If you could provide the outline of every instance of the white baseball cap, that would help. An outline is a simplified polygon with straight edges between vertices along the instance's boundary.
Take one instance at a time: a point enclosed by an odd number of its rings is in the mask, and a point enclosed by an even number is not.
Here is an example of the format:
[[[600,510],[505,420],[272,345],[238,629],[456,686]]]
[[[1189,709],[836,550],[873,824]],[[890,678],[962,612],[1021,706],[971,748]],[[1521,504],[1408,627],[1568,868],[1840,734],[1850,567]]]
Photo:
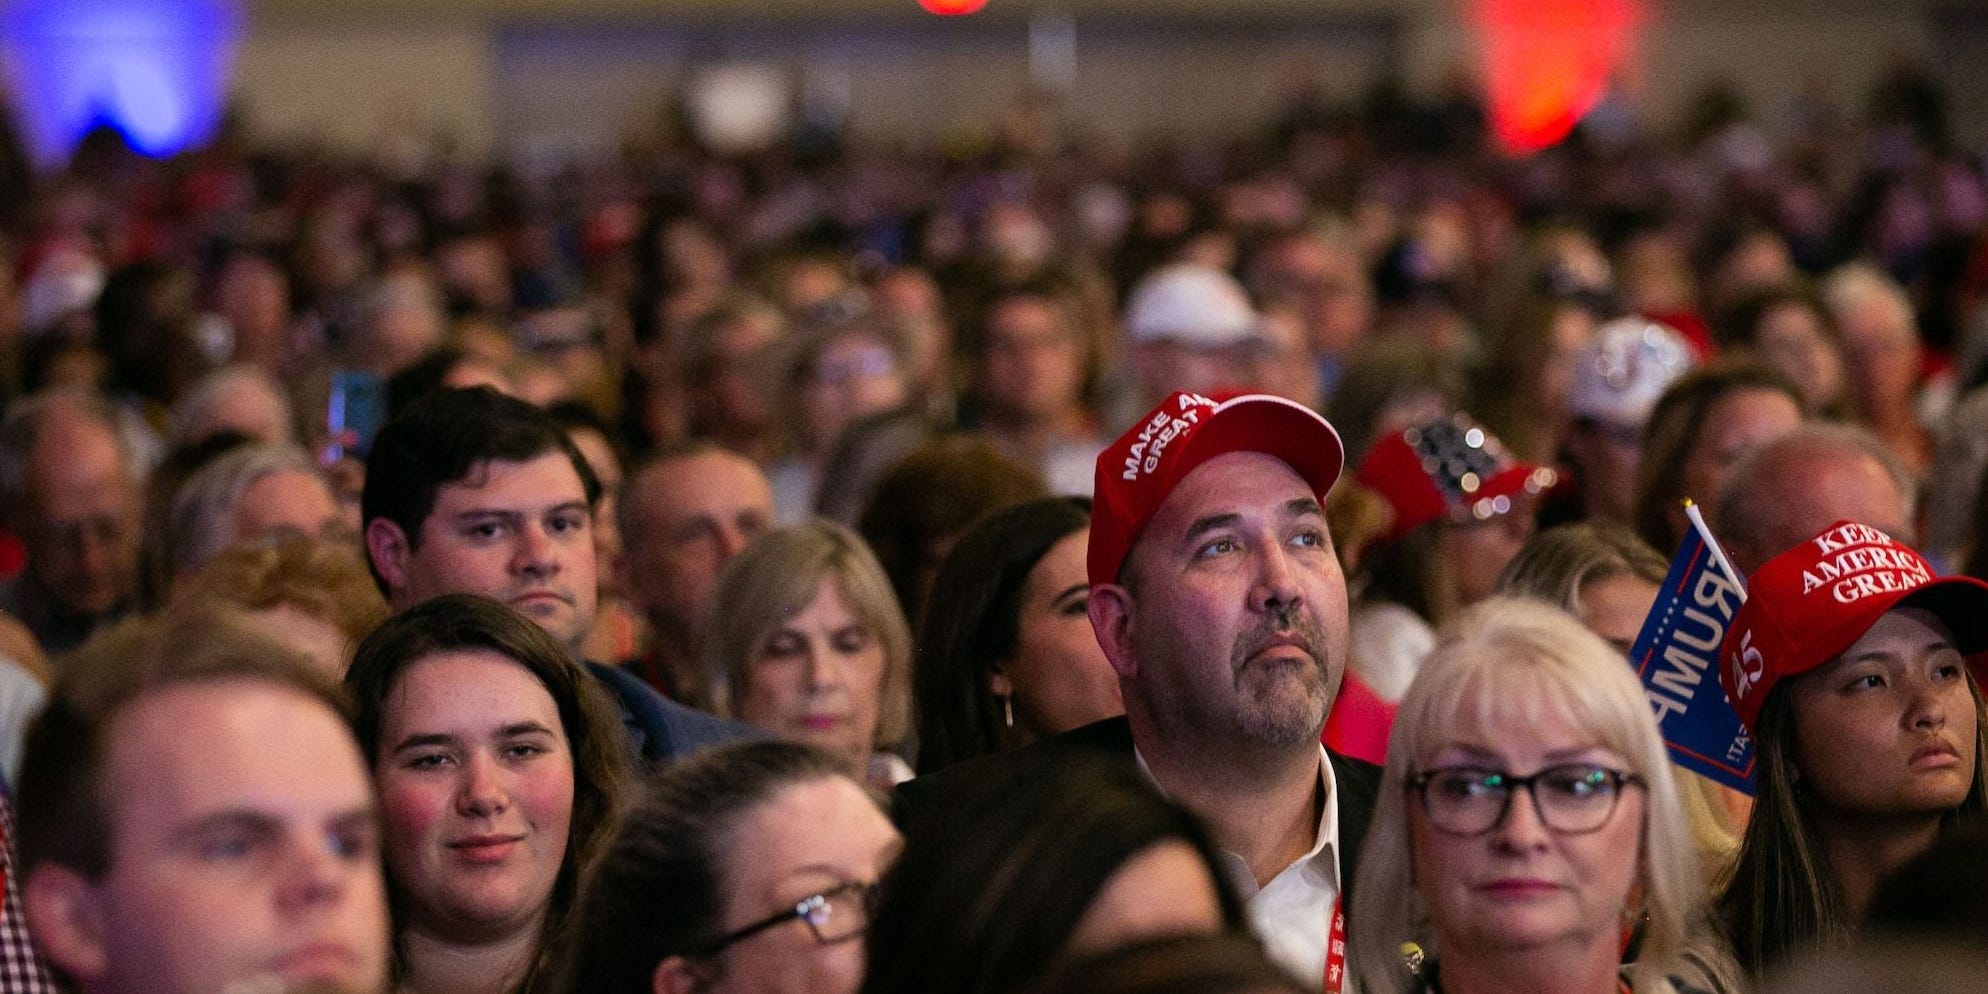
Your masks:
[[[1241,283],[1220,269],[1189,263],[1179,263],[1162,267],[1143,278],[1132,293],[1126,306],[1124,323],[1131,341],[1137,345],[1171,341],[1192,347],[1221,348],[1253,339],[1258,318]]]
[[[1568,396],[1568,409],[1573,415],[1623,427],[1641,428],[1666,388],[1695,365],[1692,350],[1684,338],[1666,325],[1633,315],[1608,322],[1597,330],[1594,340],[1579,353]]]

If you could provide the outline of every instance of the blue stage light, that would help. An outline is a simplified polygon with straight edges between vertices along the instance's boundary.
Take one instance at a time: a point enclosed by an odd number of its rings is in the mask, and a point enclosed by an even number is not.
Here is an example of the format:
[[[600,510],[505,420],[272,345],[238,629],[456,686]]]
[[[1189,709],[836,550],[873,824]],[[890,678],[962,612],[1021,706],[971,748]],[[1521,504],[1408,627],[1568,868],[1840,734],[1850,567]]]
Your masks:
[[[114,127],[138,152],[163,157],[197,145],[215,133],[224,109],[241,19],[234,0],[14,0],[0,16],[0,41],[5,47],[15,106],[33,157],[44,166],[60,165],[71,154],[84,133],[97,126]]]

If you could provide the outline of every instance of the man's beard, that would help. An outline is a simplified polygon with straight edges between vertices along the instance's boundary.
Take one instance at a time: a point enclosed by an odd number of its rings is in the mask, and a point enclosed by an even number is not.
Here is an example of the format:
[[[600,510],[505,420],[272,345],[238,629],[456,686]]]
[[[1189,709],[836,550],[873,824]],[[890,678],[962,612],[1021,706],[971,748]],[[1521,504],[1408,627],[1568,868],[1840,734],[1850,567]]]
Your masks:
[[[1236,703],[1236,720],[1240,736],[1254,744],[1269,747],[1286,747],[1317,741],[1338,688],[1330,673],[1328,641],[1316,618],[1307,612],[1285,609],[1263,616],[1253,628],[1236,636],[1230,660]],[[1279,637],[1300,641],[1309,659],[1266,662],[1251,658]],[[1296,673],[1265,672],[1267,667],[1281,668],[1299,667]],[[1286,687],[1286,680],[1300,680],[1300,686]]]

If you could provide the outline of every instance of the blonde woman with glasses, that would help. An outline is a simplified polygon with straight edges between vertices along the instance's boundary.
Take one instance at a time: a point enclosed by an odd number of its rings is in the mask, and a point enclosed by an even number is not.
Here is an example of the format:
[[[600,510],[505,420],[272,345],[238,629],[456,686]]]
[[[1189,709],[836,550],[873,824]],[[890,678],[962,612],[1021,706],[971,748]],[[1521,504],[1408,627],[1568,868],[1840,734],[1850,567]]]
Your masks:
[[[1350,928],[1362,994],[1402,992],[1569,994],[1674,994],[1669,971],[1698,912],[1700,888],[1696,859],[1654,719],[1633,673],[1614,650],[1564,611],[1536,602],[1492,597],[1450,623],[1405,696],[1391,736],[1380,800],[1365,848]]]

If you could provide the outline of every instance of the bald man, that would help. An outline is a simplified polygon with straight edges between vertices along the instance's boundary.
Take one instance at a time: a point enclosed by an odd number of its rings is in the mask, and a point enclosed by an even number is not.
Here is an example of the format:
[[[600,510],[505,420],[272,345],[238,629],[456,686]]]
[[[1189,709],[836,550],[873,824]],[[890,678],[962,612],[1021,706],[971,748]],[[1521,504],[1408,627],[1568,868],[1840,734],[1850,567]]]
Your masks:
[[[1747,449],[1734,464],[1720,492],[1715,521],[1710,522],[1736,568],[1748,575],[1775,555],[1810,538],[1834,522],[1848,520],[1872,526],[1908,545],[1917,545],[1913,482],[1889,449],[1867,430],[1843,424],[1813,423]]]
[[[137,583],[142,507],[141,471],[122,443],[110,406],[99,398],[80,392],[59,389],[19,400],[0,424],[0,498],[9,524],[27,547],[28,559],[24,575],[0,590],[0,608],[21,619],[52,655],[65,652],[126,612]]]
[[[696,702],[701,696],[699,669],[705,614],[709,611],[720,570],[754,537],[772,525],[774,517],[773,495],[765,474],[749,459],[713,445],[695,443],[661,454],[629,476],[618,511],[623,548],[616,565],[622,589],[654,628],[650,651],[630,662],[628,667],[661,693],[679,701]]]

